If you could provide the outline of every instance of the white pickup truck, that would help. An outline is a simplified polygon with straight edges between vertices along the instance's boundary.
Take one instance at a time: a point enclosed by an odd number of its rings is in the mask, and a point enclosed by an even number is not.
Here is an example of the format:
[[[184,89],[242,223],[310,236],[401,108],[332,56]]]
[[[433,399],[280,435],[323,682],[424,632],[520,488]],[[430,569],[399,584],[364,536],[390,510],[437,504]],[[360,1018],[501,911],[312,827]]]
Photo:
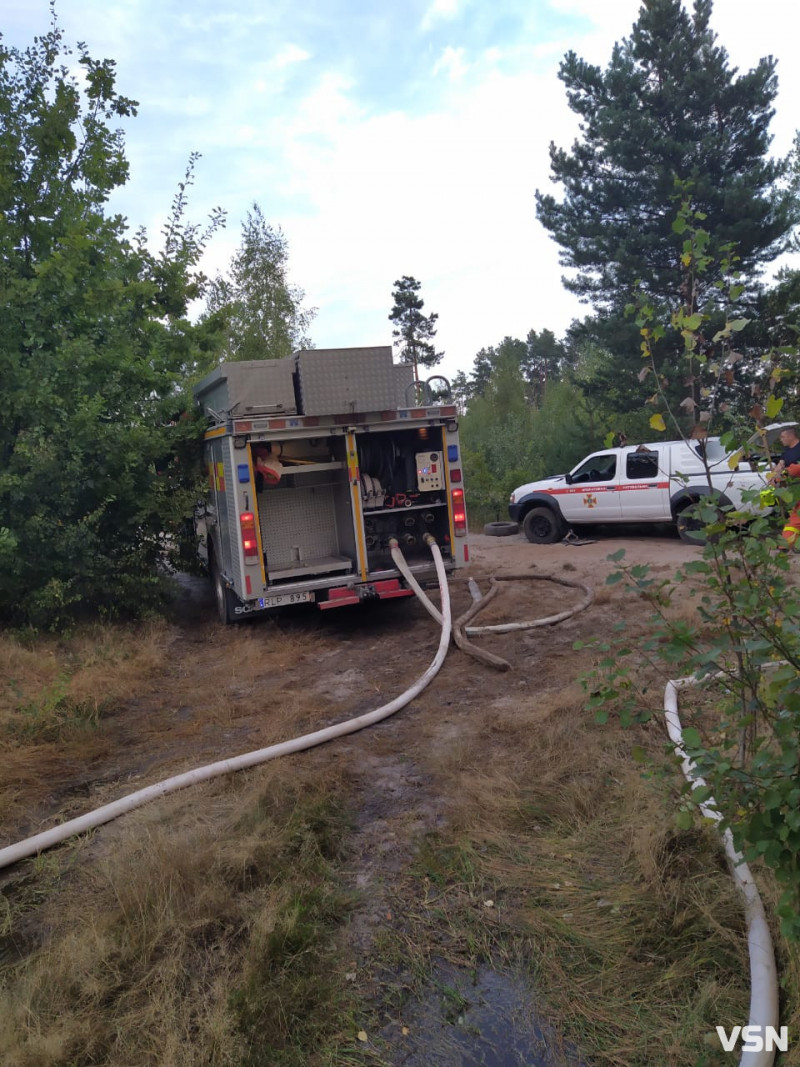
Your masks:
[[[702,523],[694,516],[692,505],[712,492],[720,492],[720,504],[742,507],[742,491],[765,487],[768,468],[765,458],[742,458],[730,465],[731,455],[715,437],[701,442],[672,441],[612,448],[593,453],[582,461],[568,474],[554,476],[520,486],[511,493],[509,509],[511,519],[521,524],[526,537],[531,543],[548,544],[562,540],[570,527],[592,524],[619,523],[675,523],[682,539],[690,543],[702,543]],[[767,427],[766,440],[775,441],[781,429],[789,423]]]

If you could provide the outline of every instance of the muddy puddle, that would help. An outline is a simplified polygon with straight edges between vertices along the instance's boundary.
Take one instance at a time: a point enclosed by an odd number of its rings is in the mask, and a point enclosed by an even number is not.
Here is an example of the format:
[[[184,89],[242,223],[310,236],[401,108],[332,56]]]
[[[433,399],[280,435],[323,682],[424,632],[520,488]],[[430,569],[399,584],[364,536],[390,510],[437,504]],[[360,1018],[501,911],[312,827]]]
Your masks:
[[[376,1042],[387,1062],[396,1067],[531,1067],[586,1067],[576,1049],[567,1046],[543,1019],[537,1017],[530,992],[519,978],[481,966],[476,972],[457,967],[443,960],[437,960],[428,984],[419,995],[404,1007],[401,1020],[394,1021],[383,1028]]]

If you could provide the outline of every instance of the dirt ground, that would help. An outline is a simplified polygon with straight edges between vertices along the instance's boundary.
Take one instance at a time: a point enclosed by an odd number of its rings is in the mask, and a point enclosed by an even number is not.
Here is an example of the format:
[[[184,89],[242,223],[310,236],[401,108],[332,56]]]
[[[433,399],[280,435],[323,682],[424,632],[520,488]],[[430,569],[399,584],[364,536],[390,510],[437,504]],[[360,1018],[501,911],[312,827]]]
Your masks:
[[[431,663],[438,641],[438,628],[415,598],[325,613],[304,609],[282,616],[277,623],[265,618],[227,629],[217,623],[207,582],[182,579],[169,637],[169,668],[154,690],[133,694],[105,720],[80,763],[53,764],[46,790],[20,773],[13,810],[6,813],[5,840],[17,840],[181,771],[287,739],[286,729],[308,732],[371,710],[403,692]],[[356,818],[347,875],[359,903],[343,936],[341,958],[358,973],[390,914],[393,884],[412,860],[426,834],[444,825],[456,799],[441,790],[431,769],[434,764],[445,775],[467,741],[491,735],[492,714],[533,690],[543,693],[573,686],[585,665],[573,644],[609,631],[622,612],[618,596],[604,588],[605,577],[615,566],[606,557],[624,547],[629,562],[648,562],[665,575],[702,551],[682,543],[670,529],[592,531],[593,544],[534,546],[521,535],[506,537],[470,536],[470,573],[485,593],[490,575],[552,576],[591,585],[599,595],[587,609],[555,626],[474,638],[480,646],[508,660],[512,668],[501,674],[453,648],[435,681],[407,707],[379,725],[295,757],[321,766],[330,760],[344,765],[354,784]],[[385,1064],[492,1064],[496,1067],[580,1062],[538,1018],[529,992],[515,984],[512,976],[487,970],[473,976],[457,1025],[448,1025],[425,995],[409,1006],[403,1034],[390,1018],[380,1036]],[[558,613],[581,600],[581,591],[547,581],[509,582],[475,624],[529,621]],[[471,601],[463,574],[452,583],[454,615],[465,611]],[[433,961],[439,984],[457,988],[461,978],[443,961]],[[98,832],[91,849],[100,851],[118,824],[110,824]],[[276,719],[268,712],[279,704],[295,707],[294,720]],[[280,653],[273,654],[275,626],[281,634]],[[224,694],[221,690],[221,665],[228,663]],[[295,653],[282,663],[288,641]],[[380,978],[376,976],[374,997],[380,999]]]

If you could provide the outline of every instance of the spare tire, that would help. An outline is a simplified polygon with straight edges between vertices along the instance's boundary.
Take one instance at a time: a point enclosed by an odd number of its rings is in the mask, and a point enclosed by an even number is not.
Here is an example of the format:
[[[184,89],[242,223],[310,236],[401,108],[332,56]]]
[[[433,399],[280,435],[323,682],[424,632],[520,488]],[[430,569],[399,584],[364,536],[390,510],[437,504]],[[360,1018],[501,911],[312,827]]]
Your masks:
[[[497,521],[486,524],[483,531],[485,535],[492,536],[509,536],[519,533],[519,527],[518,523],[510,521]]]

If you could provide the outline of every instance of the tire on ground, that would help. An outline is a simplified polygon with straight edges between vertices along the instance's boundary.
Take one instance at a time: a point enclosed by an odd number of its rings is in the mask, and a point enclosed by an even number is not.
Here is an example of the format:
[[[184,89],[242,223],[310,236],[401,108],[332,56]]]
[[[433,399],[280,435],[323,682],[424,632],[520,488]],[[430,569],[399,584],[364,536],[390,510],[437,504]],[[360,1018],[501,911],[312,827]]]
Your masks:
[[[709,539],[706,529],[709,520],[699,518],[695,509],[703,501],[697,501],[687,505],[676,515],[676,526],[680,539],[686,543],[698,546],[705,546],[710,539],[714,543],[718,538],[718,534],[713,531]],[[725,524],[725,513],[717,508],[717,519],[720,524]]]
[[[510,521],[498,521],[485,524],[483,531],[485,535],[492,536],[509,536],[519,533],[519,527],[518,523]]]
[[[523,531],[529,542],[536,544],[551,544],[561,541],[565,533],[565,527],[562,519],[556,512],[547,507],[537,507],[528,511],[523,522]]]

